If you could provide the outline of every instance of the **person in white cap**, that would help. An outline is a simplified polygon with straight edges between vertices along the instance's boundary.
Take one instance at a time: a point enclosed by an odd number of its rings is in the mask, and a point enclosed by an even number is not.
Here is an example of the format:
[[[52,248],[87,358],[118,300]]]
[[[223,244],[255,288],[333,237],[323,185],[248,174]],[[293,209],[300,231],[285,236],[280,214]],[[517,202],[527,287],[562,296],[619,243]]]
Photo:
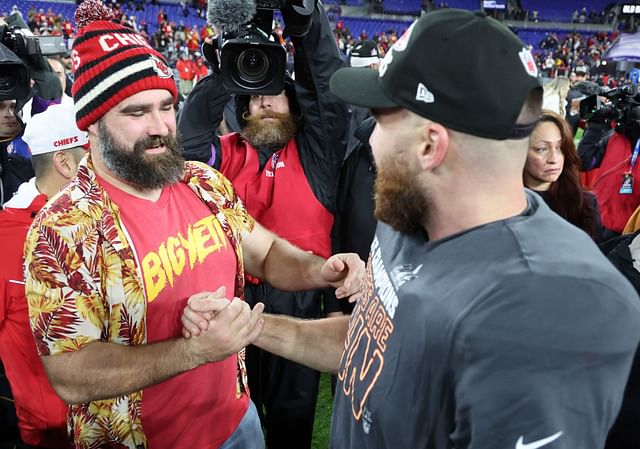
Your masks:
[[[23,138],[31,150],[32,162],[36,176],[20,186],[15,196],[4,205],[4,209],[27,208],[37,196],[43,194],[48,198],[57,192],[74,176],[79,162],[87,152],[82,148],[88,144],[88,134],[78,129],[75,120],[75,113],[71,105],[51,105],[46,111],[33,117],[26,128]],[[56,122],[56,126],[51,125]]]
[[[66,430],[66,417],[67,407],[50,386],[38,355],[30,328],[27,303],[25,296],[23,269],[23,248],[27,232],[35,216],[48,200],[60,190],[75,174],[79,163],[86,153],[83,147],[88,143],[87,133],[79,130],[76,125],[73,106],[52,105],[45,111],[32,117],[26,127],[24,138],[32,152],[32,162],[36,176],[20,186],[15,196],[4,205],[5,209],[0,212],[0,245],[3,254],[0,263],[0,353],[13,394],[21,440],[18,445],[22,444],[31,447],[63,448],[70,447]]]

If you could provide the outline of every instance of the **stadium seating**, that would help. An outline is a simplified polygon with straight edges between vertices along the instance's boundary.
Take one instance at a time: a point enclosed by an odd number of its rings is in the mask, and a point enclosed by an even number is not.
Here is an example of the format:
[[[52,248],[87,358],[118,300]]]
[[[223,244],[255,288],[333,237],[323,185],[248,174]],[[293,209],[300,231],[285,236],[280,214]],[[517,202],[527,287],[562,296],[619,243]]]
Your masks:
[[[389,20],[370,18],[363,18],[343,17],[342,20],[347,28],[348,27],[354,37],[359,37],[362,32],[364,31],[370,39],[374,37],[374,35],[391,30],[393,30],[401,34],[411,23],[407,21]]]
[[[522,8],[530,11],[537,10],[539,19],[541,21],[571,22],[572,13],[576,10],[580,11],[585,6],[588,12],[593,9],[599,12],[613,2],[609,0],[525,0],[521,0]]]
[[[167,13],[170,19],[178,25],[182,24],[188,27],[195,25],[200,27],[205,23],[204,19],[198,18],[194,9],[190,9],[190,14],[184,18],[181,7],[177,3],[155,5],[148,3],[143,11],[130,10],[126,2],[122,2],[123,11],[128,15],[136,15],[138,25],[144,20],[148,23],[150,35],[157,30],[157,16],[161,8]],[[349,29],[354,37],[358,38],[364,30],[370,39],[379,33],[393,30],[401,34],[409,25],[411,21],[390,20],[368,17],[344,17],[340,18]],[[545,18],[570,22],[573,11],[582,8],[586,0],[521,0],[524,8],[537,9],[541,20]],[[0,12],[8,13],[14,4],[20,9],[25,17],[32,5],[36,10],[43,9],[47,11],[50,7],[55,13],[60,13],[65,17],[72,19],[76,8],[75,3],[54,1],[34,0],[0,0]],[[385,9],[397,13],[416,13],[420,8],[420,0],[384,0]],[[517,34],[526,42],[536,47],[549,31],[556,31],[563,35],[563,30],[537,29],[535,30],[516,30]],[[447,0],[449,7],[458,7],[471,10],[477,9],[478,0]],[[589,0],[587,8],[594,8],[600,11],[608,5],[611,0]],[[346,0],[348,4],[362,4],[362,0]],[[332,0],[339,2],[343,0]]]
[[[385,13],[396,14],[413,14],[417,15],[421,9],[421,0],[384,0],[383,5],[383,10]]]

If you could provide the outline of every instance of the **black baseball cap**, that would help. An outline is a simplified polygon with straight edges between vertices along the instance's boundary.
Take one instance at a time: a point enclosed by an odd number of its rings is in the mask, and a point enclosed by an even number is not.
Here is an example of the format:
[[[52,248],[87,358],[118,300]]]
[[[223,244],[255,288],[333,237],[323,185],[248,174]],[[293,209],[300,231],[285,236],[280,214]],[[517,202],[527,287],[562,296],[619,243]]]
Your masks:
[[[445,9],[428,13],[413,23],[381,60],[379,71],[343,68],[335,72],[330,81],[331,91],[347,103],[378,109],[401,107],[455,130],[476,136],[500,140],[527,137],[536,124],[517,125],[516,121],[527,97],[533,89],[542,89],[536,64],[527,46],[505,26],[481,12],[475,13],[457,9]]]
[[[584,75],[588,74],[589,71],[587,66],[585,65],[578,65],[577,67],[576,65],[575,72],[577,74]]]
[[[379,54],[377,46],[375,42],[370,40],[365,40],[355,45],[350,54],[350,67],[367,67],[372,64],[379,63]]]

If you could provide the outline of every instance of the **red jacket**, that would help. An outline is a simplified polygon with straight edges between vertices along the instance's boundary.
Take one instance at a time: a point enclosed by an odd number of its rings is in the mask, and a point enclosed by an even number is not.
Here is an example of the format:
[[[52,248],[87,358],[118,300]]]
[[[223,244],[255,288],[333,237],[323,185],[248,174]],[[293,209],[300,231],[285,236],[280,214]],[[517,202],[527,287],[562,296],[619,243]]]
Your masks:
[[[197,82],[201,79],[208,75],[209,71],[208,67],[203,63],[202,58],[198,58],[197,62],[196,60],[194,67],[195,75],[194,81]]]
[[[632,149],[628,139],[620,133],[613,133],[607,145],[600,167],[588,172],[591,180],[591,190],[597,196],[601,212],[602,223],[605,228],[621,233],[632,214],[640,204],[640,158],[632,169],[633,181],[633,192],[629,194],[619,194],[623,179],[623,175],[631,169],[631,163]]]
[[[179,59],[176,64],[176,69],[178,70],[180,79],[183,80],[193,80],[196,74],[196,69],[195,64],[192,60],[188,59]]]
[[[66,424],[67,406],[56,394],[48,381],[41,361],[37,353],[35,343],[30,328],[27,302],[25,297],[23,267],[23,249],[27,232],[36,214],[46,204],[46,197],[39,194],[26,209],[7,209],[0,211],[0,246],[2,253],[0,260],[0,348],[0,354],[12,391],[22,440],[29,445],[56,448],[66,448],[71,446],[67,438]]]
[[[285,147],[273,153],[271,160],[260,170],[258,152],[237,133],[233,133],[220,137],[223,154],[220,170],[232,183],[250,214],[264,227],[302,249],[326,258],[332,254],[330,236],[333,223],[333,214],[323,206],[313,193],[301,164],[295,139],[291,139]]]

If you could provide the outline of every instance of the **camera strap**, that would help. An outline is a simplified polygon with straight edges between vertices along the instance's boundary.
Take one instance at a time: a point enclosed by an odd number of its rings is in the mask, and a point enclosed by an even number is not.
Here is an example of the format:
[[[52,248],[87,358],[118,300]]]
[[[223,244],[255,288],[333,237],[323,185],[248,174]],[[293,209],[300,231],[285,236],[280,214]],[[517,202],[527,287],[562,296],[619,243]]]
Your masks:
[[[640,153],[640,137],[636,142],[632,156],[631,161],[631,166],[629,171],[632,172],[635,164]]]
[[[632,156],[630,162],[630,167],[629,171],[623,174],[622,184],[619,191],[620,194],[633,194],[633,177],[632,172],[637,160],[640,153],[640,137],[636,142],[634,148]]]

